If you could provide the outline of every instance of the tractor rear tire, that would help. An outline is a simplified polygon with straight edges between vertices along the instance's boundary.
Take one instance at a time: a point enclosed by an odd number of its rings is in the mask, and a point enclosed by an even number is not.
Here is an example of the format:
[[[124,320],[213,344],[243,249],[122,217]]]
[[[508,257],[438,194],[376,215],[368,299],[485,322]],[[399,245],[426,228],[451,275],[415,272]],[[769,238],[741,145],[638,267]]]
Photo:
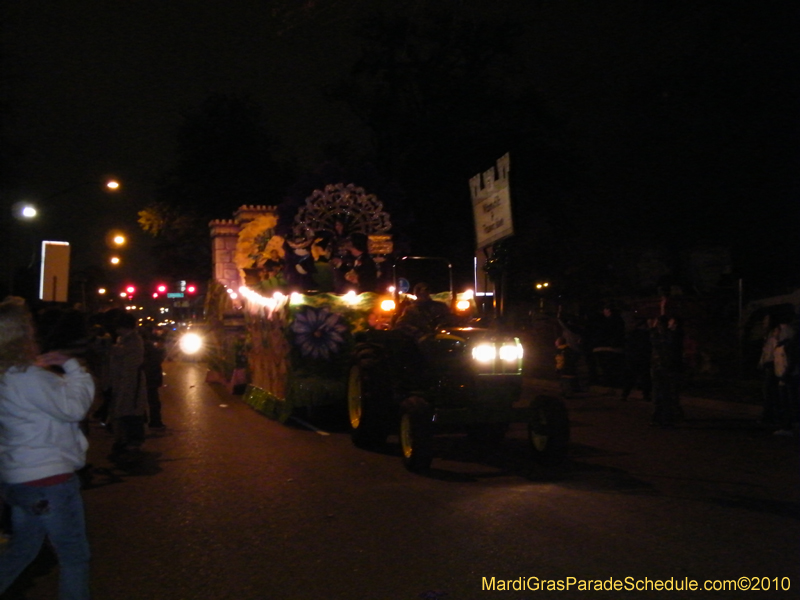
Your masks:
[[[419,396],[411,396],[402,403],[399,437],[404,467],[412,472],[424,472],[430,468],[433,457],[433,410],[429,403]]]
[[[531,405],[531,415],[528,425],[528,436],[534,459],[537,463],[548,465],[556,465],[561,463],[566,459],[570,437],[570,426],[567,408],[561,399],[553,396],[540,395],[535,398]]]
[[[390,429],[389,406],[391,399],[391,390],[385,379],[380,376],[379,369],[356,364],[351,367],[349,375],[347,396],[348,414],[351,430],[351,438],[354,445],[364,449],[375,449],[385,444]]]

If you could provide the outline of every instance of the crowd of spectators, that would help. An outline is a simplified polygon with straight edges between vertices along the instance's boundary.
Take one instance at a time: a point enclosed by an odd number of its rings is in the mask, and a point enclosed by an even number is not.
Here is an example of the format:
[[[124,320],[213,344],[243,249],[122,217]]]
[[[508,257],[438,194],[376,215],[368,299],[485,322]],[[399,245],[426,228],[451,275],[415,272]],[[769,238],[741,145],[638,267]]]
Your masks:
[[[610,395],[619,391],[620,401],[627,401],[635,389],[639,388],[643,401],[653,401],[652,426],[673,427],[685,417],[680,398],[694,354],[694,342],[686,335],[680,318],[670,312],[665,298],[661,303],[659,315],[648,318],[625,319],[615,307],[607,305],[585,318],[566,314],[559,308],[557,315],[560,333],[556,340],[556,371],[562,382],[562,393],[567,396],[592,385],[604,386]],[[800,376],[797,353],[798,342],[797,329],[785,316],[767,316],[766,335],[759,364],[763,381],[762,397],[763,411],[761,423],[775,430],[775,435],[792,435],[800,410]]]

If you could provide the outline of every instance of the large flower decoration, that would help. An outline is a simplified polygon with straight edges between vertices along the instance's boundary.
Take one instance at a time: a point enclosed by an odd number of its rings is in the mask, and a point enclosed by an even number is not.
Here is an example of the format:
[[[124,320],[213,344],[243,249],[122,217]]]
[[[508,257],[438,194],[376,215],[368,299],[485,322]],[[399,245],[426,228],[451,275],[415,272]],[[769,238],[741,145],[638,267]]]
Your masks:
[[[284,238],[274,233],[278,222],[277,216],[273,214],[266,214],[257,217],[243,226],[239,234],[234,259],[239,268],[261,267],[268,260],[279,261],[283,259],[285,253],[283,247]]]
[[[303,356],[315,359],[321,359],[326,360],[340,351],[345,343],[344,336],[348,328],[346,323],[340,314],[330,312],[327,307],[315,308],[309,306],[296,313],[295,319],[290,328],[294,334],[295,343]]]

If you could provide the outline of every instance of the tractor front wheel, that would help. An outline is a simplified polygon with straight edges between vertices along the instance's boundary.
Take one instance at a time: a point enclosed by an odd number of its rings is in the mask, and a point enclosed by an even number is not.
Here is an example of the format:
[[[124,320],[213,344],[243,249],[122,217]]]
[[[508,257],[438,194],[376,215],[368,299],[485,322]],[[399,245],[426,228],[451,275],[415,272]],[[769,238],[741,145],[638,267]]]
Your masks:
[[[389,432],[388,403],[391,398],[391,391],[385,384],[385,378],[381,378],[374,367],[366,368],[359,365],[352,365],[349,375],[347,399],[349,420],[351,428],[351,438],[355,446],[366,449],[374,449],[385,443]]]

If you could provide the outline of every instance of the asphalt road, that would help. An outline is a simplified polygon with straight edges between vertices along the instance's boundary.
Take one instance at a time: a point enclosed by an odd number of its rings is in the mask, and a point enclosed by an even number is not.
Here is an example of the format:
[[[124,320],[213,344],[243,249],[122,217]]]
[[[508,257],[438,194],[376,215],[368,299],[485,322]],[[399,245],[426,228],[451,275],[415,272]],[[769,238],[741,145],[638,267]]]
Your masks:
[[[656,586],[657,579],[675,587],[722,580],[772,589],[753,593],[760,598],[800,597],[800,456],[797,438],[779,438],[759,428],[744,407],[692,400],[686,403],[687,420],[673,431],[649,428],[649,404],[635,399],[623,404],[610,395],[589,394],[569,401],[573,430],[572,457],[561,469],[545,470],[530,464],[522,426],[514,426],[501,448],[479,452],[456,434],[438,439],[432,472],[424,477],[405,472],[394,447],[382,453],[359,450],[328,421],[314,420],[317,431],[296,421],[285,426],[261,416],[219,385],[206,384],[201,364],[166,363],[167,387],[162,390],[167,431],[149,434],[142,459],[136,464],[114,464],[107,457],[112,440],[99,424],[92,424],[90,440],[95,479],[84,495],[93,554],[92,586],[95,600],[186,599],[388,600],[510,598],[725,598],[743,596],[735,592],[625,591],[626,587]],[[46,551],[3,599],[54,599],[58,571]],[[521,582],[532,587],[543,580],[555,580],[570,590],[516,591]],[[609,588],[616,580],[623,590],[581,591],[581,581]],[[529,381],[529,395],[549,386],[547,382]],[[776,593],[776,585],[792,589]]]

